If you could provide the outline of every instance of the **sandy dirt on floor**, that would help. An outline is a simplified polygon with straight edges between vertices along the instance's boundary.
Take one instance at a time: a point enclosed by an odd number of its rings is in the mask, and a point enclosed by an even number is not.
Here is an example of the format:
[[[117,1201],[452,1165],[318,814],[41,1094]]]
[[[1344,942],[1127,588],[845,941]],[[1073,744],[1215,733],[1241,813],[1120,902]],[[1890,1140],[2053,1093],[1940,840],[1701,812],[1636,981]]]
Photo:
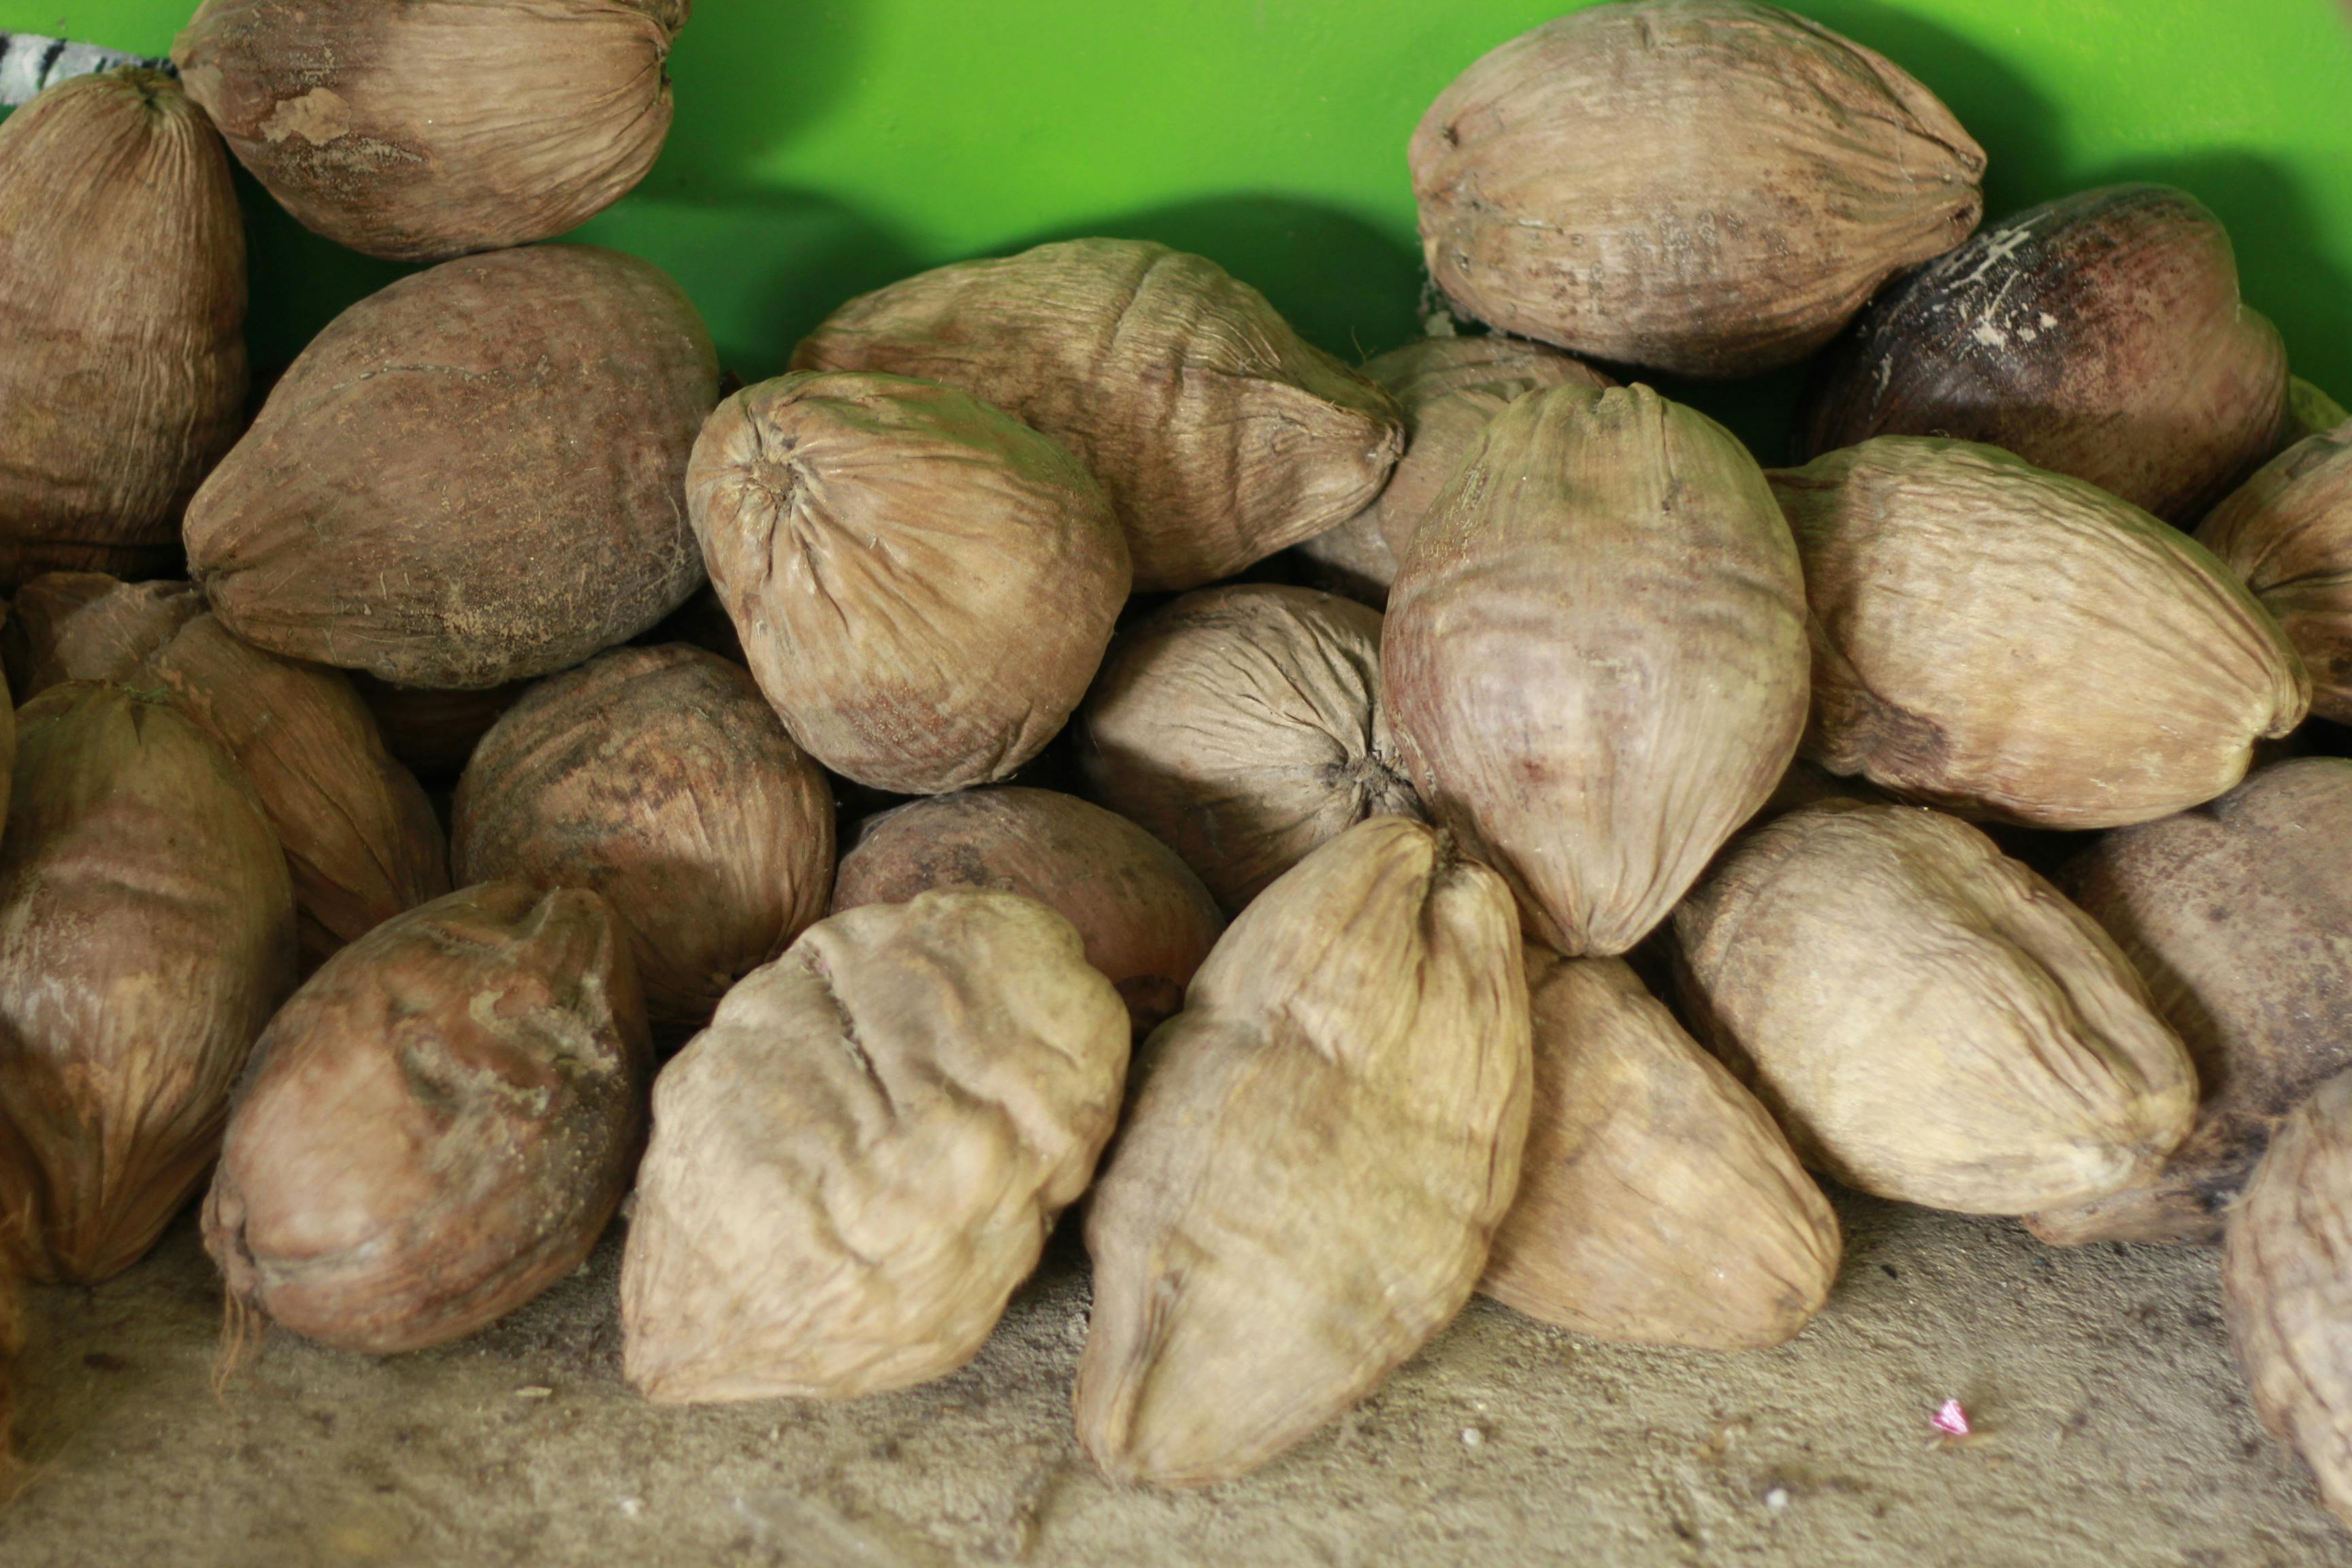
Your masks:
[[[1087,1311],[1084,1259],[1066,1233],[975,1363],[927,1388],[851,1403],[660,1409],[633,1399],[619,1379],[615,1236],[574,1279],[479,1336],[444,1350],[381,1361],[316,1349],[279,1331],[216,1398],[209,1383],[221,1315],[217,1279],[184,1217],[149,1260],[100,1289],[37,1292],[19,1431],[35,1479],[0,1521],[0,1562],[16,1568],[110,1564],[783,1564],[818,1568],[993,1564],[1513,1564],[2256,1568],[2352,1565],[2352,1539],[2321,1510],[2295,1459],[2264,1436],[2248,1405],[2218,1310],[2218,1254],[2205,1248],[2044,1248],[2014,1225],[1841,1197],[1848,1258],[1832,1309],[1790,1347],[1740,1357],[1614,1346],[1545,1328],[1483,1300],[1357,1412],[1249,1479],[1187,1495],[1113,1489],[1094,1474],[1070,1436],[1067,1394]],[[1928,1417],[1947,1397],[1962,1399],[1979,1435],[1958,1445],[1933,1438]]]

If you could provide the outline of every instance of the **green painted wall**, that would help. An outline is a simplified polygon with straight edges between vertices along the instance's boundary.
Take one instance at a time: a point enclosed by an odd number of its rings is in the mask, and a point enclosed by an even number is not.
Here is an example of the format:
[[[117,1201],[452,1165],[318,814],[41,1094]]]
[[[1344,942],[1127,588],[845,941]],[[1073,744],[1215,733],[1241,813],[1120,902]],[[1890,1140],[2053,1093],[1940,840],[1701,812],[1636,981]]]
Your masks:
[[[580,233],[664,265],[695,295],[732,367],[753,379],[780,368],[797,335],[842,298],[936,262],[1083,232],[1148,236],[1210,255],[1262,289],[1310,335],[1340,353],[1384,349],[1412,333],[1421,279],[1402,146],[1421,110],[1454,73],[1492,45],[1568,8],[1572,0],[702,0],[673,58],[678,116],[665,156],[642,189]],[[1940,94],[1987,148],[1994,214],[2091,184],[2147,177],[2185,185],[2225,218],[2236,238],[2248,298],[2279,321],[2300,370],[2343,395],[2352,391],[2352,13],[2336,0],[1801,0],[1797,7],[1894,58]],[[247,186],[256,216],[256,357],[280,363],[334,310],[395,273],[302,234]],[[0,0],[0,25],[161,53],[190,0]],[[1727,416],[1772,460],[1790,376],[1758,388],[1678,390]]]

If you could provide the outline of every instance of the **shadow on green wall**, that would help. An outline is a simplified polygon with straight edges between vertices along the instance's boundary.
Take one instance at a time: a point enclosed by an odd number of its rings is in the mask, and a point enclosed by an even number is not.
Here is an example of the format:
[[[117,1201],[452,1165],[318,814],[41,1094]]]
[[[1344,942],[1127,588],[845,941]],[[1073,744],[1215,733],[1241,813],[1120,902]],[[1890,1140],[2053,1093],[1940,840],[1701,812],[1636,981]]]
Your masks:
[[[856,81],[856,68],[869,29],[861,0],[703,0],[678,37],[670,56],[673,77],[691,83],[693,90],[677,94],[676,117],[662,155],[642,188],[651,194],[731,194],[759,187],[758,167],[769,154],[824,116]]]
[[[1402,343],[1419,334],[1419,306],[1424,276],[1419,254],[1381,228],[1335,207],[1283,195],[1237,195],[1199,199],[1062,227],[1004,249],[1008,253],[1051,240],[1098,237],[1154,240],[1211,259],[1259,290],[1307,340],[1352,363]]]

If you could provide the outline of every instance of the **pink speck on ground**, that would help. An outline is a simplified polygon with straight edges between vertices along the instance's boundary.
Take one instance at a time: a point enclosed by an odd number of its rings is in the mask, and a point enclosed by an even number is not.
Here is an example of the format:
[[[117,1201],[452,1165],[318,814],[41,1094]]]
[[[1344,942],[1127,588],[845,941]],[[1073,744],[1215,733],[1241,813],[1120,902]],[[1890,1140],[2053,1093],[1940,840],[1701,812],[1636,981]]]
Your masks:
[[[1930,1418],[1931,1424],[1939,1433],[1955,1437],[1964,1437],[1970,1435],[1971,1426],[1965,1409],[1958,1399],[1947,1399]]]

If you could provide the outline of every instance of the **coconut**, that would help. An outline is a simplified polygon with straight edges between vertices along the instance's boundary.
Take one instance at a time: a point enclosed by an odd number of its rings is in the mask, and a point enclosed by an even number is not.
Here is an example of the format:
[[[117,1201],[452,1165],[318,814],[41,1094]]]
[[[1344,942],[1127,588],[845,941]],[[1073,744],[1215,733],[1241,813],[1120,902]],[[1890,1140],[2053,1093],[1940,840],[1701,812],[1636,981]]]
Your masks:
[[[1088,239],[1045,246],[1009,258],[963,263],[922,274],[843,305],[797,349],[794,370],[868,370],[944,382],[993,404],[1068,447],[1104,485],[1124,527],[1138,591],[1192,588],[1218,579],[1351,518],[1377,495],[1402,446],[1392,400],[1328,354],[1305,342],[1260,295],[1206,259],[1139,240]]]
[[[592,247],[552,245],[460,259],[402,279],[346,310],[305,349],[273,390],[256,424],[190,503],[184,528],[191,567],[222,621],[241,638],[274,653],[367,672],[400,685],[478,689],[567,668],[657,623],[700,585],[703,569],[683,507],[685,462],[719,389],[715,350],[690,301],[664,273],[637,258]]]
[[[1036,900],[1070,921],[1080,932],[1087,963],[1110,979],[1127,1005],[1137,1041],[1181,1007],[1184,989],[1223,928],[1223,920],[1207,889],[1177,855],[1134,822],[1067,795],[1032,787],[973,789],[912,803],[866,819],[835,880],[834,912],[876,903],[901,903],[938,886],[995,889]]]
[[[672,645],[614,650],[534,687],[483,739],[458,785],[453,812],[452,867],[460,884],[512,877],[542,888],[582,887],[599,892],[625,933],[656,1039],[675,1045],[708,1022],[719,999],[742,976],[770,961],[824,910],[834,868],[835,805],[823,773],[792,740],[743,668],[695,647]]]
[[[19,588],[0,637],[9,681],[20,702],[67,680],[131,681],[147,660],[205,608],[202,595],[192,584],[172,581],[125,583],[104,573],[65,572],[42,574]]]
[[[58,568],[149,575],[169,569],[178,555],[178,515],[206,473],[237,437],[247,388],[245,244],[242,220],[218,136],[176,83],[151,70],[126,70],[68,80],[0,121],[0,589]]]
[[[249,172],[303,225],[352,249],[398,261],[427,261],[546,239],[575,227],[629,192],[655,163],[673,117],[667,57],[691,0],[442,0],[387,6],[366,0],[205,0],[174,44],[173,56],[186,83]]]
[[[23,710],[16,795],[0,858],[0,1112],[20,1137],[33,1182],[26,1250],[35,1277],[89,1284],[136,1261],[201,1181],[217,1148],[230,1093],[256,1037],[294,982],[295,914],[285,858],[258,802],[229,755],[165,700],[97,683],[67,683],[38,697]]]

